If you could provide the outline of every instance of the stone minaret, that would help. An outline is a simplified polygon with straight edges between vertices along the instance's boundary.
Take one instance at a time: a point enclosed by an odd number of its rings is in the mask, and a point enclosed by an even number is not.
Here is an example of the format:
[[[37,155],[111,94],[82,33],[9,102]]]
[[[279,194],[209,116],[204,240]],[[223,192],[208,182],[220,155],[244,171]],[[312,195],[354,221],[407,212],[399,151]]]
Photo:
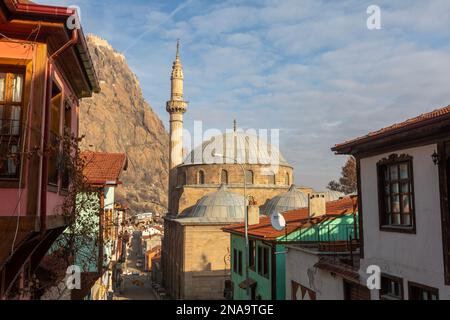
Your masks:
[[[166,109],[170,116],[170,139],[169,162],[169,214],[176,215],[178,210],[175,206],[176,191],[175,189],[177,182],[177,166],[183,162],[182,134],[183,126],[183,114],[186,112],[188,103],[183,100],[183,69],[179,54],[179,41],[177,41],[177,46],[176,57],[172,67],[171,80],[171,98],[166,104]]]

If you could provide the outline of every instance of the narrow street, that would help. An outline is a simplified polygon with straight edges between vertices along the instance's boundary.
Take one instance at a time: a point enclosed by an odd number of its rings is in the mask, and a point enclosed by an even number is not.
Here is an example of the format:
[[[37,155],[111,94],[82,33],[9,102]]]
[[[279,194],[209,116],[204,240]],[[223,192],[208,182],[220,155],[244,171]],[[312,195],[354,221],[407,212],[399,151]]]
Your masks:
[[[139,231],[134,231],[130,242],[130,246],[127,250],[127,255],[125,273],[123,274],[124,284],[122,293],[118,292],[114,294],[114,300],[157,300],[152,290],[150,273],[143,271],[145,266],[136,267],[136,263],[139,258],[144,263],[144,257],[142,256],[141,237],[142,233]]]

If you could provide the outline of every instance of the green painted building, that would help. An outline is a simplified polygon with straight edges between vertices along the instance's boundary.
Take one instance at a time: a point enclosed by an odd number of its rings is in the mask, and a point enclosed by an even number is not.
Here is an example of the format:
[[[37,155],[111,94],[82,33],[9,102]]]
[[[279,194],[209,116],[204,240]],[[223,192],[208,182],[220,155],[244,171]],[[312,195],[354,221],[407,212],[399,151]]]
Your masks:
[[[249,239],[248,277],[246,281],[245,235],[243,223],[223,228],[224,232],[231,233],[230,247],[231,261],[231,277],[234,300],[285,300],[285,244],[300,243],[316,246],[320,244],[326,250],[332,250],[334,244],[342,243],[347,245],[350,239],[358,239],[356,204],[353,199],[346,198],[341,200],[327,203],[326,209],[327,214],[319,217],[308,218],[308,208],[287,212],[283,215],[286,221],[286,228],[282,231],[278,231],[272,228],[269,216],[261,216],[259,223],[250,225],[248,229]]]

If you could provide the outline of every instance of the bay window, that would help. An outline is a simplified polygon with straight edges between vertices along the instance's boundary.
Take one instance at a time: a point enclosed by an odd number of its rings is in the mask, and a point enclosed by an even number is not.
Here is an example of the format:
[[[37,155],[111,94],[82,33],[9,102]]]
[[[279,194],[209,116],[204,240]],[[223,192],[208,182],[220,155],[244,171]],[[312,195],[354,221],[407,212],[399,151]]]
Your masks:
[[[19,69],[11,67],[0,67],[0,178],[8,178],[17,179],[20,170],[20,160],[21,129],[24,89],[24,72]]]

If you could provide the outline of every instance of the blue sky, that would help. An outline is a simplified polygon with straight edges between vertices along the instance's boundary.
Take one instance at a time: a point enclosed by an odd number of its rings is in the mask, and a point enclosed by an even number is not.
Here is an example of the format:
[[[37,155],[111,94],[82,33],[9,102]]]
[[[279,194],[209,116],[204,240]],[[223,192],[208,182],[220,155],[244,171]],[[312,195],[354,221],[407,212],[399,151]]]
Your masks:
[[[165,111],[165,101],[169,98],[171,66],[174,56],[176,38],[180,38],[182,43],[182,58],[185,74],[185,97],[191,103],[185,117],[185,126],[189,129],[193,127],[194,120],[202,120],[204,128],[231,128],[234,117],[241,128],[280,128],[280,150],[295,169],[296,184],[311,186],[319,190],[324,188],[329,180],[338,178],[345,157],[333,155],[330,149],[332,145],[450,103],[450,0],[335,1],[301,0],[216,1],[204,0],[171,1],[167,0],[98,1],[84,0],[43,0],[39,3],[77,5],[81,8],[82,24],[86,33],[93,33],[105,39],[126,56],[131,67],[140,80],[145,97],[167,126],[168,116]],[[374,4],[381,8],[382,29],[369,31],[366,26],[367,7]]]

